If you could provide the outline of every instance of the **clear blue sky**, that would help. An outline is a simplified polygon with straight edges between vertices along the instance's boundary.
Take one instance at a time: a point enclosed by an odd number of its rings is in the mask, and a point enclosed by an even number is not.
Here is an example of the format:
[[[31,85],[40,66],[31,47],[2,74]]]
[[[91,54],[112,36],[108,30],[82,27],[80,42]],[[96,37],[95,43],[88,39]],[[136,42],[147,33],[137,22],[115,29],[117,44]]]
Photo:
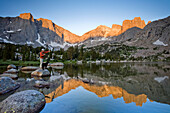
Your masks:
[[[42,18],[46,18],[51,20],[56,24],[76,34],[81,35],[88,31],[93,29],[97,27],[99,25],[105,25],[111,28],[112,24],[118,24],[122,25],[122,21],[126,19],[132,19],[139,16],[143,19],[144,19],[146,23],[150,20],[152,21],[163,18],[169,16],[170,16],[170,0],[0,0],[0,16],[4,17],[8,16],[12,16],[13,17],[17,16],[21,13],[26,13],[31,12],[35,19],[42,17]]]

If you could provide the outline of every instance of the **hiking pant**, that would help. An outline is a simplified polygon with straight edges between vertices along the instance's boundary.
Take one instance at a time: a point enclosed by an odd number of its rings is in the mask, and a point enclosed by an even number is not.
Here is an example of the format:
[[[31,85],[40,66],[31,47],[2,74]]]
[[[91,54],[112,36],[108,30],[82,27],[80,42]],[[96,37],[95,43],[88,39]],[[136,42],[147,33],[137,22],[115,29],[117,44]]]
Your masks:
[[[42,68],[43,59],[41,57],[40,60],[40,68]]]

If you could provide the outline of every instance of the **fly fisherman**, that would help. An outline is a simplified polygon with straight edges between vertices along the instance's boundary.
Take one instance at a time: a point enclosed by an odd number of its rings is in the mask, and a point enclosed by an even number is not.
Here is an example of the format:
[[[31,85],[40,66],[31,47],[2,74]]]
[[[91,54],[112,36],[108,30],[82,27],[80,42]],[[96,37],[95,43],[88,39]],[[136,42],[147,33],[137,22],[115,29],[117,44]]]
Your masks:
[[[51,52],[49,51],[44,51],[44,49],[42,49],[40,53],[40,68],[42,68],[43,59],[46,53]]]

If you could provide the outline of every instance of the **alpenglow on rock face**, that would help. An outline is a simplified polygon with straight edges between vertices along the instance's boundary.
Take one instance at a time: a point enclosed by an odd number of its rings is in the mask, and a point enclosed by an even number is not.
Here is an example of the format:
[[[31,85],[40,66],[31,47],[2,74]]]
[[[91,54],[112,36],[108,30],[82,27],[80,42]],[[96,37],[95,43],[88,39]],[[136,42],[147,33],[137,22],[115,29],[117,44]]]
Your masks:
[[[124,20],[122,26],[121,33],[125,32],[126,30],[133,27],[137,27],[143,29],[146,25],[145,26],[145,22],[143,19],[142,21],[140,17],[136,17],[132,20]]]
[[[157,20],[150,23],[144,27],[145,28],[139,31],[141,32],[137,32],[133,34],[133,38],[134,37],[131,41],[130,45],[137,46],[145,46],[143,47],[157,46],[166,47],[167,50],[169,50],[168,48],[170,44],[170,15],[169,17],[162,19]]]
[[[142,19],[140,17],[136,17],[132,20],[124,20],[122,26],[120,25],[114,24],[113,23],[112,28],[108,27],[104,25],[101,25],[97,27],[97,28],[86,33],[80,37],[79,42],[80,42],[92,37],[110,37],[117,36],[123,33],[127,30],[131,28],[136,27],[143,29],[146,25],[144,20],[140,20]]]
[[[68,37],[64,38],[65,34],[68,35],[69,35],[69,37],[73,36],[77,36],[70,32],[54,24],[51,20],[45,19],[39,18],[41,19],[34,19],[32,15],[29,13],[23,13],[25,14],[20,14],[20,16],[16,17],[0,17],[0,41],[11,43],[24,44],[31,44],[35,46],[43,46],[46,44],[50,45],[52,42],[56,42],[58,44],[63,44],[64,39],[68,39],[66,38]],[[63,37],[62,36],[63,33]]]
[[[31,44],[34,46],[44,46],[47,44],[53,46],[54,43],[63,45],[64,41],[67,42],[73,43],[80,42],[92,37],[109,37],[116,36],[122,33],[128,29],[134,27],[138,27],[142,29],[145,27],[145,22],[140,17],[136,17],[132,20],[127,20],[123,21],[122,27],[121,25],[112,24],[112,28],[102,25],[99,26],[95,29],[88,32],[81,36],[76,35],[65,29],[57,25],[50,20],[42,18],[36,19],[30,14],[32,13],[24,13],[22,14],[21,14],[17,17],[0,17],[0,41],[11,43],[24,44]]]

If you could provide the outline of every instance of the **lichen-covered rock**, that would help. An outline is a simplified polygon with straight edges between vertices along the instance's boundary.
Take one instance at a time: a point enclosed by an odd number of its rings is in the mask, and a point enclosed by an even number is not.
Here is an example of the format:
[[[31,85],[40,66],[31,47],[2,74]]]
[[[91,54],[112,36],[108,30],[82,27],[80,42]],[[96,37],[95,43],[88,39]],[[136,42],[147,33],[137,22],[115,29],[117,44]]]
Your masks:
[[[11,64],[7,66],[7,69],[16,69],[16,66],[12,64]]]
[[[35,90],[25,90],[27,91],[22,91],[14,94],[10,96],[4,100],[0,103],[0,112],[3,113],[14,113],[12,112],[19,113],[37,113],[41,111],[44,106],[46,102],[45,100],[45,96],[41,93]]]
[[[12,78],[6,77],[1,77],[0,80],[0,95],[3,94],[7,93],[16,89],[20,87],[20,84],[11,79]]]
[[[40,77],[49,76],[51,75],[49,71],[46,69],[42,70],[44,69],[38,69],[34,71],[31,73],[31,76],[36,76]]]
[[[46,87],[50,87],[50,83],[49,82],[43,81],[37,80],[39,81],[35,81],[35,85],[33,86],[40,88]]]
[[[31,66],[27,66],[20,69],[23,71],[34,71],[38,69],[40,67]]]
[[[1,74],[0,77],[9,77],[13,79],[17,79],[18,77],[18,75],[16,74],[4,73],[5,74]]]
[[[18,73],[18,70],[14,69],[10,69],[6,71],[3,73],[14,74]]]

